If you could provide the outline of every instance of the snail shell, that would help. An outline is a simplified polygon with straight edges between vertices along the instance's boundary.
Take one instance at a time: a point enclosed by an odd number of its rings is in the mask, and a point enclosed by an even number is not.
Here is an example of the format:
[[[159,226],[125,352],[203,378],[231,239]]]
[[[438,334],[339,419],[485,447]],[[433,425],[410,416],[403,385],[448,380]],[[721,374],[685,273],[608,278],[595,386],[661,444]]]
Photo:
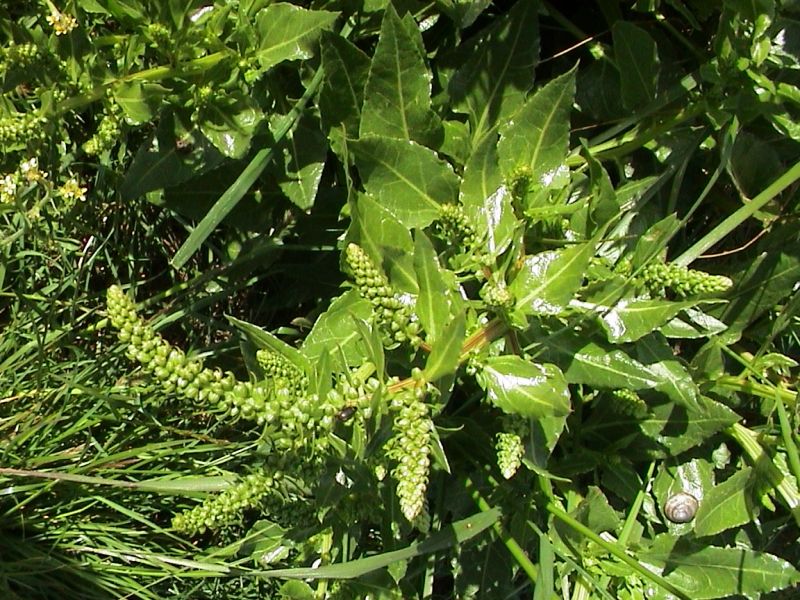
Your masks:
[[[664,513],[669,520],[675,523],[686,523],[690,521],[694,518],[699,506],[697,498],[686,492],[678,492],[667,499],[664,508]]]

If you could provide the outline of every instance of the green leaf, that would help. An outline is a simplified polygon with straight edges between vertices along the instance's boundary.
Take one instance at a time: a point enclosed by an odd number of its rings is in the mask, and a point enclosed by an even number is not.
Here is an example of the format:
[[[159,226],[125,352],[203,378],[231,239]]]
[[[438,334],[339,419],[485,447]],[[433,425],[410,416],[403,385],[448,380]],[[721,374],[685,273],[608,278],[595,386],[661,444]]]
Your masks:
[[[425,367],[425,376],[428,381],[433,381],[455,372],[458,366],[461,350],[465,337],[465,319],[463,314],[459,314],[450,321],[444,329],[440,336],[436,337]]]
[[[681,459],[673,459],[662,463],[658,474],[653,482],[652,489],[661,513],[662,522],[666,524],[669,532],[678,535],[684,535],[689,533],[695,525],[693,521],[685,523],[673,523],[663,512],[668,501],[673,495],[684,492],[689,494],[695,498],[701,507],[705,502],[705,493],[713,487],[714,468],[710,461],[702,458],[691,458],[677,464],[673,463]]]
[[[463,179],[460,190],[460,199],[468,215],[478,226],[478,230],[487,232],[487,250],[491,256],[498,256],[508,247],[518,223],[513,211],[511,195],[503,184],[503,180],[498,163],[496,141],[489,137],[476,146],[465,165]]]
[[[524,105],[500,130],[501,137],[498,147],[499,163],[503,173],[508,177],[521,168],[529,169],[532,181],[544,188],[548,187],[559,174],[567,169],[564,162],[569,150],[570,115],[575,93],[575,67],[566,73],[555,78],[533,94]]]
[[[304,582],[296,580],[290,580],[281,585],[279,592],[281,598],[293,600],[314,600],[317,596],[313,589],[310,585]]]
[[[549,600],[555,596],[554,576],[555,574],[555,556],[552,545],[548,537],[540,533],[539,538],[538,575],[534,589],[533,600]]]
[[[414,264],[419,290],[415,310],[426,333],[429,342],[438,339],[448,320],[450,312],[447,299],[448,291],[441,274],[436,253],[431,242],[422,230],[416,230],[415,235]]]
[[[289,181],[280,181],[279,185],[284,194],[298,207],[305,210],[313,206],[321,179],[327,155],[328,147],[326,138],[319,129],[319,121],[314,117],[306,116],[299,120],[295,128],[284,138],[283,147],[285,173]]]
[[[370,64],[370,58],[358,48],[343,37],[329,32],[323,32],[321,42],[322,67],[325,77],[319,96],[319,106],[322,122],[326,131],[335,127],[342,127],[345,138],[357,139],[366,82]]]
[[[468,114],[474,144],[476,148],[498,124],[503,123],[524,103],[525,95],[533,83],[534,71],[539,59],[538,1],[523,0],[516,3],[512,9],[468,42],[465,50],[469,57],[450,80],[448,88],[454,110]]]
[[[659,72],[659,61],[656,43],[646,31],[628,21],[618,20],[612,27],[613,44],[615,57],[620,74],[621,86],[621,95],[624,106],[629,109],[639,108],[653,101],[656,96]]]
[[[232,185],[223,193],[174,255],[171,261],[172,266],[177,269],[181,268],[188,260],[202,245],[212,232],[236,206],[249,190],[273,158],[275,147],[261,148],[253,157]],[[322,73],[319,69],[310,82],[303,95],[284,119],[283,125],[275,133],[275,142],[279,143],[290,130],[305,108],[306,104],[315,93],[322,80]]]
[[[362,355],[362,364],[364,359],[370,361],[375,367],[376,372],[381,375],[384,371],[385,363],[385,357],[381,331],[378,327],[372,327],[366,320],[358,318],[351,313],[351,318],[360,334],[365,351]]]
[[[239,93],[220,98],[202,111],[199,126],[204,135],[226,156],[232,158],[242,158],[249,148],[252,137],[257,127],[263,119],[263,113],[256,103],[244,94]]]
[[[642,421],[640,425],[642,432],[656,442],[671,455],[677,455],[701,443],[716,433],[740,420],[739,415],[722,404],[700,396],[698,410],[691,410],[671,402],[658,405],[650,405],[651,415]]]
[[[721,333],[727,329],[726,324],[696,308],[689,308],[662,326],[659,330],[666,338],[702,338]]]
[[[186,128],[172,112],[167,112],[161,116],[156,133],[140,146],[132,163],[126,174],[120,188],[120,193],[123,199],[130,200],[138,198],[149,192],[181,184],[218,166],[226,159],[198,130]],[[182,149],[178,147],[184,145]]]
[[[752,522],[755,518],[755,507],[752,501],[752,489],[755,475],[750,467],[744,467],[722,483],[707,491],[695,517],[694,532],[699,537],[713,535],[734,527]]]
[[[667,395],[670,399],[687,408],[698,409],[699,390],[688,371],[674,354],[666,339],[660,334],[654,333],[636,342],[636,358],[643,364],[659,379],[655,389]]]
[[[362,346],[361,336],[357,329],[353,327],[353,317],[368,321],[372,315],[372,308],[369,302],[361,297],[356,291],[350,290],[335,300],[330,306],[316,321],[313,328],[304,341],[301,350],[305,357],[311,362],[315,362],[324,351],[329,353],[332,367],[334,371],[339,371],[352,366],[360,366],[363,362],[364,350]]]
[[[796,250],[792,253],[772,252],[764,252],[751,262],[745,272],[735,278],[736,286],[726,295],[730,301],[721,316],[722,321],[728,324],[728,330],[721,336],[728,342],[736,341],[746,327],[789,295],[800,278],[800,259]]]
[[[127,122],[133,125],[143,124],[151,120],[159,108],[163,97],[169,90],[159,84],[136,81],[120,81],[112,87],[114,100],[121,108]]]
[[[414,244],[409,229],[404,226],[388,211],[369,196],[361,194],[351,205],[351,225],[348,231],[347,241],[358,243],[375,263],[383,268],[392,284],[399,290],[416,295],[419,291],[413,259]]]
[[[360,138],[376,135],[415,141],[428,146],[437,147],[441,141],[441,123],[430,107],[431,76],[424,59],[421,35],[415,24],[411,26],[399,18],[393,6],[390,2],[385,11],[379,38],[371,64],[365,92],[360,127]]]
[[[531,449],[523,459],[524,464],[539,474],[547,472],[547,463],[566,425],[567,416],[548,416],[530,421],[530,433],[525,447]]]
[[[258,48],[255,54],[262,68],[267,69],[286,60],[305,59],[311,58],[318,39],[322,31],[331,27],[339,14],[335,12],[307,10],[288,3],[274,3],[259,11],[256,17],[256,30],[258,34]]]
[[[398,561],[410,559],[460,545],[480,534],[497,522],[501,515],[499,509],[494,508],[476,514],[446,526],[439,532],[420,542],[415,542],[404,548],[347,562],[316,567],[272,570],[266,571],[253,571],[252,574],[260,577],[302,579],[351,579],[385,567]]]
[[[312,371],[310,362],[306,356],[295,348],[282,341],[274,335],[254,325],[238,319],[227,314],[228,321],[245,334],[249,341],[257,348],[267,348],[284,357],[306,374],[311,374]]]
[[[800,581],[800,574],[790,563],[773,555],[742,548],[726,548],[704,545],[695,545],[666,534],[656,536],[652,548],[638,555],[639,561],[653,566],[657,572],[663,573],[666,580],[683,590],[694,600],[700,600],[771,592],[792,586]],[[666,593],[662,592],[659,598],[667,598]]]
[[[541,342],[546,351],[544,356],[561,367],[569,383],[580,383],[599,388],[642,390],[655,387],[658,382],[654,374],[643,365],[621,350],[594,341],[578,334],[572,332],[546,337]]]
[[[399,221],[408,228],[421,228],[427,226],[439,215],[439,204],[455,201],[458,187],[458,179],[449,164],[439,159],[434,152],[414,142],[382,137],[369,137],[351,143],[350,147],[354,153],[357,166],[366,190]]]
[[[556,366],[551,364],[539,364],[527,361],[518,356],[508,356],[489,357],[482,371],[481,379],[490,401],[505,412],[535,418],[550,416],[564,416],[570,412],[570,393],[564,376]]]
[[[677,302],[672,302],[660,299],[622,299],[613,307],[606,311],[600,313],[600,323],[610,342],[619,343],[635,341],[662,326],[684,309],[691,307],[697,302],[692,300]]]
[[[575,245],[561,250],[546,251],[526,258],[519,272],[509,286],[509,290],[517,300],[516,307],[526,314],[545,315],[555,315],[564,311],[582,282],[589,262],[595,251],[595,244],[590,242]]]

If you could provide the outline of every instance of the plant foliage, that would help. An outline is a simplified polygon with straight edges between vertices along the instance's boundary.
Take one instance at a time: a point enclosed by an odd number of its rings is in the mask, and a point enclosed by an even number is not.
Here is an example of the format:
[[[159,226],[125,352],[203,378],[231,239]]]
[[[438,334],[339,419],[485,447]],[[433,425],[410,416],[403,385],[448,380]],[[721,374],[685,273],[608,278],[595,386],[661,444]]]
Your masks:
[[[234,0],[44,0],[0,7],[0,252],[0,336],[2,561],[4,597],[414,598],[773,598],[800,583],[797,540],[800,512],[797,388],[800,251],[798,232],[800,23],[794,1],[606,1],[565,8],[543,1]]]

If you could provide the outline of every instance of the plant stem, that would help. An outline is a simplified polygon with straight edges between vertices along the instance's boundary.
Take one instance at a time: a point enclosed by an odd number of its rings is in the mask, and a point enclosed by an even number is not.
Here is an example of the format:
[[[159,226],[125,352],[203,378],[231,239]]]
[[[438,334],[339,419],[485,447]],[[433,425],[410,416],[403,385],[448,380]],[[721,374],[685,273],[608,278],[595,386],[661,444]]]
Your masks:
[[[757,434],[739,423],[735,424],[725,430],[744,450],[750,460],[756,468],[773,486],[785,501],[797,523],[800,525],[800,495],[797,490],[778,468],[774,463],[769,455],[759,442]]]
[[[619,545],[609,542],[556,506],[551,502],[545,506],[546,510],[569,527],[587,538],[626,564],[643,577],[655,583],[682,600],[690,600],[689,596],[660,575],[649,570],[627,554]]]
[[[492,526],[493,530],[509,551],[516,561],[532,582],[536,582],[538,571],[536,566],[531,561],[524,550],[516,540],[509,534],[498,519]],[[465,486],[468,492],[478,506],[483,512],[487,512],[493,509],[483,497],[478,490],[471,479],[467,477],[465,482]]]
[[[800,457],[797,446],[793,438],[793,433],[784,404],[780,401],[776,401],[776,405],[780,424],[782,437],[787,455],[789,466],[796,481],[800,485]]]
[[[780,388],[770,385],[755,382],[735,376],[721,376],[715,383],[719,386],[732,390],[751,394],[763,398],[773,400],[778,400],[793,407],[797,404],[797,393],[790,390]]]
[[[624,547],[627,546],[628,539],[638,518],[638,515],[651,482],[656,464],[654,460],[650,464],[643,489],[640,489],[635,498],[618,539],[619,544]]]

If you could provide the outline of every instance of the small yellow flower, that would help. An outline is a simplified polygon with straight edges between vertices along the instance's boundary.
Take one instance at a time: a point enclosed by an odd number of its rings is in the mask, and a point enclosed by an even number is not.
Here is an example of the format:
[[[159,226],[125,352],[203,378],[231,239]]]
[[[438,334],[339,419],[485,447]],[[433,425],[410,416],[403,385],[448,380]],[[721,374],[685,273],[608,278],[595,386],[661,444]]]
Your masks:
[[[38,168],[38,159],[34,157],[26,161],[20,162],[19,170],[20,174],[29,182],[33,183],[45,179],[47,175]]]
[[[46,17],[46,19],[53,28],[57,36],[58,35],[63,35],[68,33],[77,27],[78,23],[76,18],[70,15],[61,12],[51,5],[51,14]]]
[[[84,187],[81,187],[80,183],[77,178],[71,178],[59,188],[58,192],[61,197],[68,200],[80,200],[82,201],[86,199],[86,193],[88,188]]]

